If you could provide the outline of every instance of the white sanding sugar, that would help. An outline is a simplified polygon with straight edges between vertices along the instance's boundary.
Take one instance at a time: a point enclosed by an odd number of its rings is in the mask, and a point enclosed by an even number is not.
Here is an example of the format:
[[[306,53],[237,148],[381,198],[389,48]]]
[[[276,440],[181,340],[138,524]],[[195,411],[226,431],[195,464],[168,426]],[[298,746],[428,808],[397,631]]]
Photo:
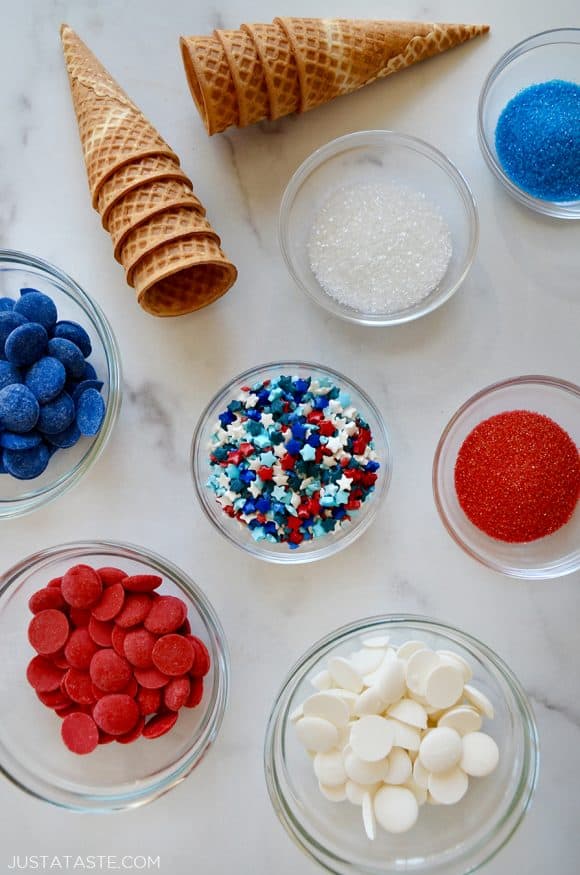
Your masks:
[[[342,188],[333,193],[316,214],[307,245],[311,268],[322,288],[340,303],[358,311],[371,314],[389,314],[409,308],[421,301],[437,287],[446,273],[452,255],[452,243],[450,230],[437,205],[429,201],[423,193],[393,183],[376,185],[364,183]]]

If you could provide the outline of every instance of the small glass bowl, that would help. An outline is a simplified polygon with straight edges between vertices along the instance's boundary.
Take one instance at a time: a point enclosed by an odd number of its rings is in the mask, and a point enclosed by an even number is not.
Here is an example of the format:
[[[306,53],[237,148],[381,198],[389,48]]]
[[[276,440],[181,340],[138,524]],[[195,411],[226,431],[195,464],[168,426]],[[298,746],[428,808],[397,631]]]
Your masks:
[[[279,220],[279,239],[282,252],[291,275],[302,290],[319,305],[333,314],[349,321],[370,326],[394,326],[420,318],[438,308],[454,294],[467,276],[477,249],[479,225],[475,201],[466,180],[446,156],[429,144],[414,137],[386,130],[375,130],[351,133],[333,140],[310,155],[293,175],[282,198]],[[411,189],[423,192],[429,200],[438,205],[451,231],[453,252],[446,274],[436,289],[417,305],[392,313],[368,313],[350,308],[331,297],[320,285],[311,268],[308,253],[308,241],[315,214],[332,193],[343,186],[364,183],[378,184],[394,181]]]
[[[513,834],[528,809],[536,786],[539,763],[538,734],[530,706],[521,685],[505,663],[483,643],[458,629],[427,618],[405,615],[384,615],[358,621],[336,630],[313,645],[290,670],[274,703],[267,728],[264,759],[267,785],[273,806],[283,826],[298,847],[335,875],[392,875],[403,872],[418,875],[462,875],[474,871],[495,855]],[[474,671],[474,684],[492,700],[496,718],[484,721],[484,731],[495,737],[501,753],[497,770],[487,778],[472,780],[466,797],[456,806],[422,806],[416,825],[406,833],[392,836],[377,828],[377,839],[371,843],[364,833],[360,809],[345,801],[339,804],[327,801],[320,793],[311,760],[298,741],[290,713],[315,691],[309,680],[336,655],[346,656],[357,648],[359,636],[388,634],[396,646],[411,638],[421,640],[432,649],[451,649],[467,659]]]
[[[34,256],[13,250],[0,250],[0,295],[18,299],[21,287],[32,287],[52,297],[58,309],[58,318],[76,321],[84,327],[90,335],[93,349],[90,359],[104,385],[101,393],[106,403],[106,414],[99,433],[93,438],[83,438],[72,448],[60,450],[51,458],[45,472],[34,480],[20,481],[8,475],[0,476],[0,519],[20,516],[41,507],[66,492],[82,478],[97,460],[107,444],[118,416],[121,402],[121,370],[119,350],[110,326],[98,304],[88,296],[74,280],[58,268]]]
[[[560,28],[538,33],[518,43],[500,58],[485,80],[478,103],[478,138],[485,161],[492,172],[512,197],[525,206],[544,215],[565,219],[580,219],[580,200],[569,202],[556,202],[536,198],[519,187],[506,175],[498,159],[495,144],[495,133],[498,119],[508,102],[521,90],[531,85],[556,79],[580,82],[580,28]]]
[[[92,813],[103,813],[137,807],[158,798],[183,780],[199,762],[218,733],[226,705],[229,677],[229,658],[224,633],[215,612],[204,594],[189,576],[168,561],[143,548],[109,541],[66,543],[28,556],[0,577],[0,635],[3,668],[0,683],[3,705],[0,717],[0,771],[17,786],[36,797],[63,808]],[[26,666],[35,653],[27,641],[27,628],[31,618],[27,602],[33,592],[77,563],[86,563],[94,567],[117,566],[131,574],[154,573],[164,577],[159,593],[178,596],[186,602],[193,633],[205,642],[210,652],[212,666],[204,681],[204,696],[198,708],[181,710],[176,726],[169,733],[155,740],[142,738],[130,745],[103,745],[87,756],[74,755],[63,744],[60,734],[60,719],[40,702],[26,680]]]
[[[492,416],[509,410],[524,409],[547,415],[563,428],[580,447],[580,387],[568,382],[544,376],[522,376],[493,384],[474,395],[455,413],[443,432],[436,449],[433,466],[433,488],[436,505],[444,526],[458,545],[470,555],[488,567],[509,576],[530,579],[548,579],[570,574],[580,568],[580,503],[576,508],[571,520],[555,533],[535,541],[518,544],[507,543],[492,538],[481,531],[470,521],[459,504],[454,483],[454,472],[457,455],[465,438],[480,422]]]
[[[232,543],[259,559],[282,564],[294,564],[310,562],[325,558],[352,544],[371,524],[386,493],[391,478],[392,462],[389,438],[380,412],[362,389],[342,374],[328,367],[308,362],[287,361],[264,364],[250,369],[235,377],[215,395],[202,413],[194,432],[191,449],[191,464],[195,489],[202,507],[210,521]],[[237,394],[242,386],[277,377],[283,374],[301,377],[327,377],[350,394],[352,403],[370,426],[380,467],[375,489],[352,518],[351,523],[324,537],[303,542],[297,549],[291,550],[286,543],[256,542],[245,525],[227,515],[217,501],[214,494],[206,484],[210,475],[209,443],[220,413]]]

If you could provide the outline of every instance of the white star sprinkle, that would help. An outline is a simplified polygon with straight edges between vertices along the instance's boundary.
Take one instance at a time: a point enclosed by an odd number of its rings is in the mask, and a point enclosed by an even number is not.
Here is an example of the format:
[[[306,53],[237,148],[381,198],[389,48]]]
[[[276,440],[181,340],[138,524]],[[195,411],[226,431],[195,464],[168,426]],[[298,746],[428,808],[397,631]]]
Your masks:
[[[284,474],[278,474],[273,477],[273,481],[276,485],[281,486],[285,486],[288,482],[288,476]]]
[[[219,476],[218,478],[218,482],[220,486],[226,489],[229,487],[230,482],[230,478],[222,471]]]
[[[273,415],[269,413],[262,413],[260,419],[261,424],[266,428],[272,426],[274,419]]]
[[[248,468],[253,471],[257,471],[261,466],[261,462],[259,458],[260,457],[254,457],[248,464]]]
[[[279,444],[275,446],[273,451],[276,456],[280,458],[286,454],[286,449],[284,444]]]
[[[254,408],[257,403],[259,399],[257,395],[253,393],[250,393],[245,400],[245,408]]]
[[[257,481],[253,481],[249,486],[248,490],[254,498],[258,498],[261,493],[261,486],[258,485]]]
[[[338,487],[343,491],[350,491],[352,486],[352,479],[343,474],[337,482]]]

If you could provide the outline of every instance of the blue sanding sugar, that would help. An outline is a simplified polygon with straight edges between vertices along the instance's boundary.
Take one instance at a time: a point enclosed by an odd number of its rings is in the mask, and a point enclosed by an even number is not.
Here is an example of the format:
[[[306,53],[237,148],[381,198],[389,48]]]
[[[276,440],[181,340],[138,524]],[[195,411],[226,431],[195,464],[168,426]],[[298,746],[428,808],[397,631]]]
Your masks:
[[[580,84],[556,79],[526,87],[511,99],[500,114],[495,133],[495,143],[498,159],[506,175],[519,187],[533,196],[543,200],[562,202],[580,200]]]

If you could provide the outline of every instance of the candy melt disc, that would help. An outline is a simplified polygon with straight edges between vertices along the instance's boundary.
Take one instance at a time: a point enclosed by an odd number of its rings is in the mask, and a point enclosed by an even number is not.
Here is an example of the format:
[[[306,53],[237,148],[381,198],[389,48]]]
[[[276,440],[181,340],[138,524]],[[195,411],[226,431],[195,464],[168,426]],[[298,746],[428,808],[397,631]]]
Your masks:
[[[464,676],[460,666],[458,667],[448,664],[439,664],[428,673],[425,683],[425,697],[428,703],[433,707],[441,709],[450,707],[456,703],[462,695],[464,683]]]
[[[394,731],[392,725],[385,718],[375,715],[363,717],[352,725],[350,741],[353,752],[361,759],[368,762],[375,762],[385,758],[389,753],[393,745],[394,737]]]
[[[425,729],[427,725],[427,715],[425,709],[416,701],[409,699],[403,699],[388,709],[388,715],[404,723],[421,729]]]
[[[339,751],[330,751],[326,753],[316,753],[313,765],[315,774],[321,784],[331,787],[344,785],[347,779],[342,753]]]
[[[428,788],[429,792],[434,799],[441,804],[449,805],[454,804],[460,801],[468,790],[468,778],[465,772],[461,768],[454,766],[450,770],[436,774],[430,774],[428,780]]]
[[[419,758],[427,771],[437,773],[447,771],[457,764],[461,758],[463,750],[461,736],[454,730],[447,727],[438,727],[427,733],[421,742],[419,750]]]
[[[304,716],[311,716],[320,717],[329,721],[338,728],[346,726],[350,713],[348,707],[343,699],[323,692],[310,696],[303,704]]]
[[[332,749],[338,743],[338,730],[336,726],[324,719],[317,717],[307,717],[305,716],[295,724],[298,738],[301,743],[306,749],[319,753],[324,753]]]
[[[378,790],[374,798],[374,811],[377,820],[385,831],[396,834],[408,831],[416,822],[418,815],[418,803],[413,793],[408,788],[384,786]]]
[[[344,762],[346,774],[349,779],[361,785],[370,785],[382,781],[387,763],[386,759],[379,760],[375,762],[364,761],[351,750],[348,751],[344,753]]]
[[[462,740],[462,753],[460,767],[469,775],[477,777],[485,777],[495,770],[499,760],[499,752],[498,747],[494,739],[485,733],[479,732],[473,732],[465,735]]]
[[[319,782],[319,789],[322,795],[331,802],[341,802],[347,800],[345,785],[331,786],[324,785]]]
[[[387,767],[384,772],[383,777],[384,782],[391,785],[400,785],[406,783],[412,775],[412,764],[409,756],[407,752],[401,748],[393,748],[389,754]]]
[[[371,840],[376,839],[376,822],[374,810],[373,799],[370,793],[366,792],[363,796],[362,801],[362,813],[363,823],[367,837]]]
[[[454,729],[461,735],[478,731],[482,725],[482,718],[480,713],[474,708],[470,706],[459,706],[444,713],[438,720],[438,727],[446,726]]]
[[[342,657],[335,657],[329,661],[328,669],[334,681],[342,687],[355,693],[361,693],[363,686],[363,682],[360,674],[351,664],[348,660]]]
[[[494,719],[494,708],[491,702],[486,695],[476,688],[471,685],[466,684],[464,688],[464,693],[465,697],[470,703],[487,717],[490,719]]]

